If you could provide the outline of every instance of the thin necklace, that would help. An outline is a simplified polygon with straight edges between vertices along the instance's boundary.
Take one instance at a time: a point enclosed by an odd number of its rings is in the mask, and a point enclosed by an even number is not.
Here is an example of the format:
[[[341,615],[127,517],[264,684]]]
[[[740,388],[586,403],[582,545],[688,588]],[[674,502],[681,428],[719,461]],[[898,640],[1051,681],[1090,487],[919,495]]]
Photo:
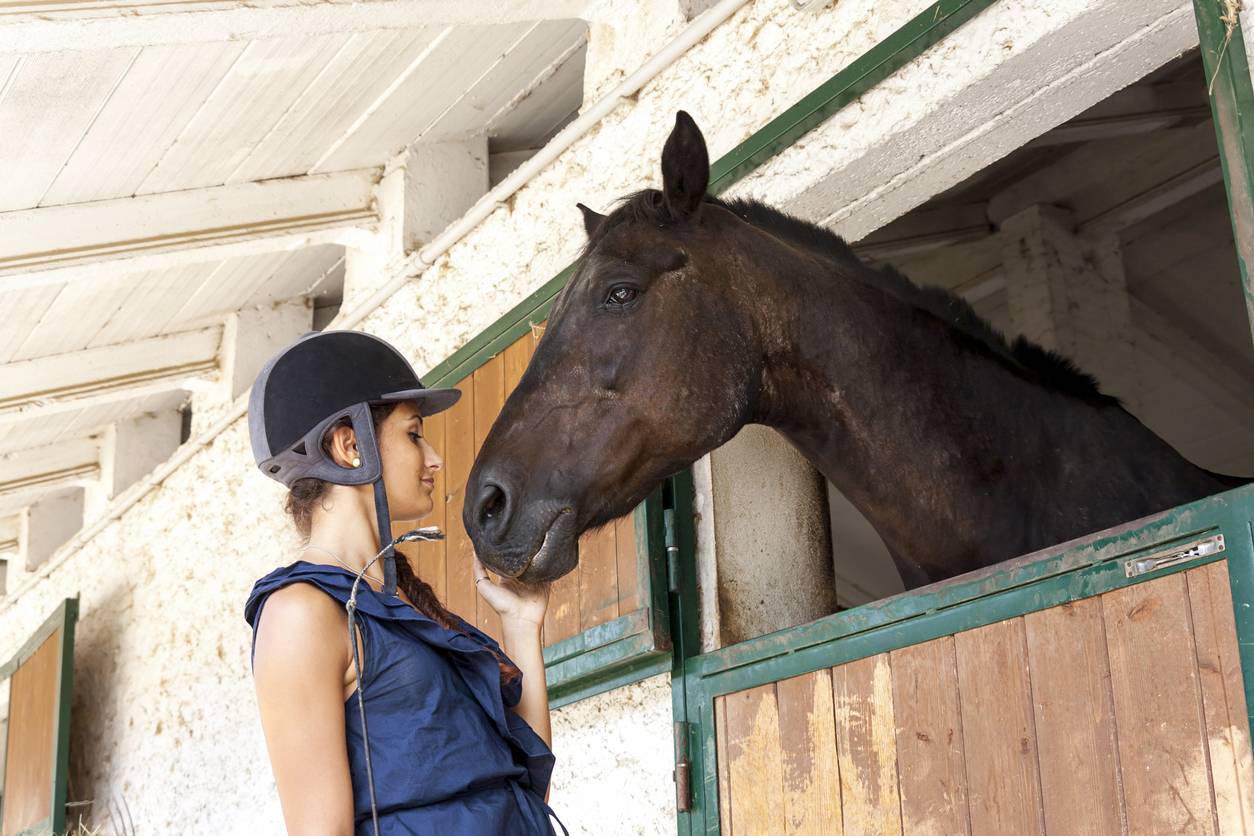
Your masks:
[[[347,569],[355,575],[362,574],[366,578],[381,584],[384,581],[376,576],[364,573],[359,569],[355,569],[343,561],[334,553],[321,547],[311,544],[306,544],[305,548],[315,550],[323,553],[329,556],[343,567]]]

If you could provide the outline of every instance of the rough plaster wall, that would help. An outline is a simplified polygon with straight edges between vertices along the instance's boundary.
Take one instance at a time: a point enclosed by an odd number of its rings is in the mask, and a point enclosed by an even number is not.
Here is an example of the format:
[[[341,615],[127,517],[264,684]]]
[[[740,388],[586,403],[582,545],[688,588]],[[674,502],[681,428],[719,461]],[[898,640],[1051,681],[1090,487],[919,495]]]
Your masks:
[[[82,549],[55,559],[51,571],[0,608],[0,659],[10,655],[66,595],[81,593],[72,746],[74,798],[124,798],[143,831],[223,834],[280,832],[280,819],[248,674],[248,632],[240,610],[254,579],[291,556],[295,542],[280,514],[281,489],[253,470],[242,421],[223,434]],[[715,159],[921,10],[926,0],[887,0],[877,3],[840,2],[816,14],[797,12],[787,0],[763,0],[746,7],[596,128],[362,326],[394,342],[423,370],[436,364],[566,265],[583,243],[576,200],[604,210],[616,196],[658,181],[657,154],[679,107],[691,111],[706,131]],[[602,775],[602,780],[575,794],[590,810],[601,809],[620,793],[635,799],[603,832],[627,832],[666,819],[671,799],[669,726],[640,720],[670,712],[665,687],[627,688],[559,716],[582,729],[584,743],[570,743],[564,766],[573,775]],[[826,133],[822,145],[789,150],[777,182],[771,169],[737,189],[775,200],[794,194],[844,152]],[[862,119],[861,139],[890,130],[913,114],[912,91],[890,80],[874,107],[856,106],[837,118],[840,129]],[[951,39],[978,60],[997,61],[1007,35],[970,24]],[[639,730],[639,744],[658,757],[646,774],[624,758],[623,729]],[[1020,6],[1038,10],[1053,3],[1006,1],[994,7],[1000,26],[1014,33]],[[962,86],[965,75],[953,64],[928,69],[949,85]],[[1029,14],[1022,26],[1041,25]],[[616,741],[600,748],[587,741]]]
[[[675,829],[671,695],[669,674],[664,674],[554,710],[552,718],[554,750],[558,758],[549,802],[571,834],[673,834]]]

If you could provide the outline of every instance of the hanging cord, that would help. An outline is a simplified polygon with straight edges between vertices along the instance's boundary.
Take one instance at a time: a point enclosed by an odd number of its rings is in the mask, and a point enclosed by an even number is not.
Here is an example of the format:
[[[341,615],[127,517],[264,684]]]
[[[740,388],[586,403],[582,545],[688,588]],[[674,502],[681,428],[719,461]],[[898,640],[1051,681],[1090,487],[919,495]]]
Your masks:
[[[366,719],[361,665],[358,648],[355,617],[357,608],[357,596],[360,583],[364,575],[378,559],[391,551],[393,547],[403,542],[420,541],[436,541],[444,539],[444,535],[436,526],[432,526],[409,531],[394,539],[378,552],[362,569],[356,576],[346,606],[349,642],[351,646],[355,673],[359,712],[373,825],[375,836],[379,836],[379,827],[377,805]]]

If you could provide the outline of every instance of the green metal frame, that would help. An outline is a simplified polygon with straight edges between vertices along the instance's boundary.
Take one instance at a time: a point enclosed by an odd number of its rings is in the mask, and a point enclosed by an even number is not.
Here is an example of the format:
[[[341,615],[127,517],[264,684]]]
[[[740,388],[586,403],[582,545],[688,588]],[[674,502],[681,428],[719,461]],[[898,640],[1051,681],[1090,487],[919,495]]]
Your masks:
[[[1224,0],[1193,0],[1204,69],[1210,84],[1212,114],[1216,129],[1248,316],[1254,337],[1254,278],[1250,275],[1254,262],[1254,91],[1246,49],[1239,21],[1234,18],[1225,19]]]
[[[78,618],[79,604],[78,598],[66,598],[9,661],[0,667],[0,680],[6,680],[34,654],[55,631],[61,630],[58,666],[57,720],[54,725],[52,745],[54,756],[51,795],[51,809],[49,817],[22,832],[28,834],[62,833],[65,829],[65,808],[68,783],[70,716],[73,686],[73,653],[75,626]],[[4,751],[0,752],[0,769],[4,768],[7,758],[8,735],[6,735]],[[7,792],[0,799],[0,821],[3,820],[4,798]]]

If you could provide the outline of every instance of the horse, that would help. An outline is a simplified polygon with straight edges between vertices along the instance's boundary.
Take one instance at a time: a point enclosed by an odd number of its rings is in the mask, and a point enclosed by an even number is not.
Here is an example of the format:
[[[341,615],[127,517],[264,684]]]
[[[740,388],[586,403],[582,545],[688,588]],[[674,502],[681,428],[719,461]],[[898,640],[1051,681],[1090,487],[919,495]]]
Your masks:
[[[606,216],[581,205],[587,241],[572,279],[556,298],[533,358],[487,436],[466,483],[463,521],[479,557],[492,571],[530,583],[554,580],[577,566],[579,536],[630,511],[668,477],[724,443],[748,423],[767,425],[783,435],[866,517],[886,545],[907,588],[916,588],[1216,493],[1250,481],[1210,472],[1187,461],[1067,359],[1021,338],[1008,340],[954,293],[916,285],[891,267],[870,267],[835,233],[752,200],[721,200],[707,194],[710,157],[695,120],[681,110],[661,154],[662,188],[632,193]]]

